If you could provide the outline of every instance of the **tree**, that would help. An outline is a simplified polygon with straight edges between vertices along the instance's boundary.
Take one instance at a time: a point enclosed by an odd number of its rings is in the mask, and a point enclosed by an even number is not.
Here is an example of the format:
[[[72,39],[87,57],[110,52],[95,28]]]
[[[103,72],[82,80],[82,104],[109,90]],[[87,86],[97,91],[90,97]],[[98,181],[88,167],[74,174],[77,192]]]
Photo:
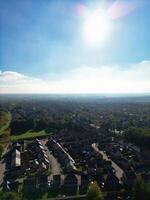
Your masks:
[[[103,200],[103,198],[104,200],[103,195],[97,183],[98,182],[93,181],[95,182],[91,182],[88,189],[87,194],[87,199],[90,200]]]
[[[136,180],[134,186],[133,185],[132,198],[134,200],[142,200],[140,199],[145,200],[149,200],[150,194],[150,182],[145,182],[141,179],[140,178]]]
[[[126,139],[132,142],[137,144],[138,145],[143,146],[149,148],[150,140],[150,128],[143,128],[133,127],[129,127],[128,130],[125,131],[125,135]]]

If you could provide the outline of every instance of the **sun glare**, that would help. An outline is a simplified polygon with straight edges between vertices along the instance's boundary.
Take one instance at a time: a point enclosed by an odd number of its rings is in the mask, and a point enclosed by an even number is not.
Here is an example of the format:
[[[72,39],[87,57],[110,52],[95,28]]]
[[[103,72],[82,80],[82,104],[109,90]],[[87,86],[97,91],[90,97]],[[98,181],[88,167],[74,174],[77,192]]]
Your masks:
[[[104,10],[100,9],[96,9],[96,10],[86,13],[85,18],[85,20],[83,26],[83,37],[86,42],[92,45],[98,45],[102,42],[108,39],[111,33],[112,29],[112,24],[111,19],[107,16],[107,12]]]

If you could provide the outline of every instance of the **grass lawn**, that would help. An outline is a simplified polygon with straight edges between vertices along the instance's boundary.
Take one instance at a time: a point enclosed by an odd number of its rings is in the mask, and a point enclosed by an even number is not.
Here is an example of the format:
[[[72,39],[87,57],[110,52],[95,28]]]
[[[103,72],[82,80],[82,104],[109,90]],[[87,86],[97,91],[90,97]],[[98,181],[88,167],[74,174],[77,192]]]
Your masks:
[[[8,113],[4,113],[1,117],[0,115],[0,135],[4,133],[5,130],[9,127],[11,120],[11,114],[9,111]]]
[[[44,130],[43,130],[36,132],[31,130],[29,131],[28,131],[24,133],[16,135],[11,135],[10,140],[11,138],[11,141],[21,140],[26,139],[31,139],[29,138],[33,139],[31,138],[42,137],[51,135],[51,133],[48,133]]]

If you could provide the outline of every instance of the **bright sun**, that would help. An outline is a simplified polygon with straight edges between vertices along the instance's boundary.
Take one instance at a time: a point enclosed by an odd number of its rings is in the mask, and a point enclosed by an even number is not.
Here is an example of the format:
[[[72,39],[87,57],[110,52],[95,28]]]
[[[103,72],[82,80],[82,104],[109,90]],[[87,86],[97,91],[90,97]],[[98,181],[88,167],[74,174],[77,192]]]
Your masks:
[[[107,15],[106,11],[102,10],[103,9],[98,9],[91,12],[86,13],[85,18],[85,20],[83,26],[83,34],[84,40],[88,43],[92,45],[98,45],[102,42],[108,39],[112,30],[112,24],[111,20]]]

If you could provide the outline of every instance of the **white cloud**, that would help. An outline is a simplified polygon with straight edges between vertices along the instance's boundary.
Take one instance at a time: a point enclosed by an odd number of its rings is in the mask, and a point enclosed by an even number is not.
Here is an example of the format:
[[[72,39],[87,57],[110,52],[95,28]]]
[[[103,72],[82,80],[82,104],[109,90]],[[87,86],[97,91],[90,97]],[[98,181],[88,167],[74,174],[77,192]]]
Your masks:
[[[27,76],[19,73],[10,71],[0,72],[0,93],[128,93],[133,92],[137,93],[146,92],[150,92],[150,61],[144,61],[137,64],[131,65],[126,68],[121,67],[123,66],[105,66],[97,67],[83,66],[75,69],[69,72],[59,80],[40,79],[32,77]]]

